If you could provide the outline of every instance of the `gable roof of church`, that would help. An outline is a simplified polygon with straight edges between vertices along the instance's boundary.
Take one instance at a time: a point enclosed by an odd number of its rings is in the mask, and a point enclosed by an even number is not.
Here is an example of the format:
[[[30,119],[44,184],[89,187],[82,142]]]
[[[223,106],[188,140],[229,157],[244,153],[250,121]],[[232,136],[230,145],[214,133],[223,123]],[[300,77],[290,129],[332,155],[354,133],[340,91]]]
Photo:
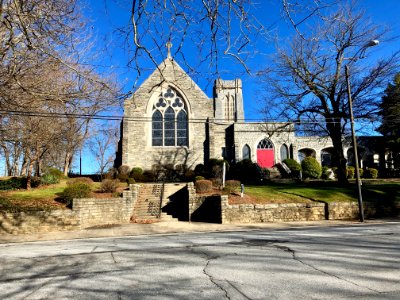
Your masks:
[[[153,72],[133,93],[126,101],[132,102],[136,95],[140,94],[145,93],[151,94],[155,88],[164,83],[174,85],[184,92],[186,89],[195,90],[198,95],[202,98],[209,100],[207,96],[204,92],[191,78],[174,59],[170,58],[166,58],[161,62]]]

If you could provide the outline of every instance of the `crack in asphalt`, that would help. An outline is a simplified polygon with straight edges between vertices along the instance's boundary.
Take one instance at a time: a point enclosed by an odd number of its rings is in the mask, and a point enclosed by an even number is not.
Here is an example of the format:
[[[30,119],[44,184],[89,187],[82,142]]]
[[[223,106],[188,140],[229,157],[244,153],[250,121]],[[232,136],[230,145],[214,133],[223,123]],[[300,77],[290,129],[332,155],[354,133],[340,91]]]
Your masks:
[[[227,299],[231,299],[228,294],[228,292],[222,285],[218,284],[216,279],[210,274],[207,271],[207,269],[211,261],[216,259],[220,258],[219,256],[215,256],[213,257],[208,255],[207,253],[203,252],[206,257],[206,263],[203,269],[203,274],[205,274],[214,285],[222,291],[224,292],[225,296]]]
[[[194,244],[191,240],[186,242],[190,242],[191,245],[188,245],[184,247],[193,253],[204,257],[206,261],[206,262],[202,270],[202,272],[209,280],[209,281],[224,293],[225,298],[230,299],[228,292],[222,285],[218,284],[217,279],[215,279],[212,275],[207,272],[207,268],[208,268],[211,261],[219,258],[228,256],[229,255],[217,256],[212,256],[206,252],[204,251],[196,251],[195,248],[204,246],[202,245],[198,245]]]
[[[297,261],[300,263],[328,276],[331,276],[335,278],[346,282],[354,285],[361,288],[364,288],[375,293],[376,293],[380,294],[381,292],[377,290],[358,284],[357,283],[339,276],[320,269],[314,266],[303,261],[297,257],[296,256],[296,251],[286,246],[279,245],[275,244],[271,245],[280,250],[291,253],[293,260]]]
[[[115,264],[117,264],[117,262],[113,254],[113,252],[110,252],[112,258]]]
[[[227,280],[225,281],[235,290],[241,295],[245,298],[249,300],[252,300],[252,298],[251,298],[245,294],[239,289],[231,282]]]

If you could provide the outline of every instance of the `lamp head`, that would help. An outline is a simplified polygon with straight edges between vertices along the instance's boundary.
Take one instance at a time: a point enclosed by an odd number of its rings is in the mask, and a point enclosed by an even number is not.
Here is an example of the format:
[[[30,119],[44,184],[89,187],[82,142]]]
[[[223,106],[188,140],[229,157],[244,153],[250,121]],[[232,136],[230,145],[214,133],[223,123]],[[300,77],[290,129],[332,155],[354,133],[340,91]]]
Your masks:
[[[371,40],[364,46],[367,47],[371,47],[375,46],[379,44],[379,40]]]

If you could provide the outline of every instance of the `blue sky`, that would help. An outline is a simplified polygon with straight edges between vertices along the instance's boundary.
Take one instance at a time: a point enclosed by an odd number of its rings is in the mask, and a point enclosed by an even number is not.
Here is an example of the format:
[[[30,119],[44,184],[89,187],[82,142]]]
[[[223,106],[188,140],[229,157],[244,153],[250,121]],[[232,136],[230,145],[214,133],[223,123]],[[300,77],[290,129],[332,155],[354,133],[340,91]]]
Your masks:
[[[134,87],[137,74],[133,68],[127,67],[127,63],[132,56],[124,50],[125,46],[119,35],[117,29],[126,26],[130,20],[129,5],[131,1],[127,0],[89,0],[83,11],[92,21],[92,33],[96,40],[95,47],[100,57],[96,59],[95,64],[106,66],[99,69],[103,72],[112,72],[116,74],[126,93]],[[261,118],[257,111],[257,104],[258,84],[255,76],[244,74],[243,69],[234,60],[227,58],[222,58],[219,65],[223,70],[220,75],[224,79],[242,78],[244,91],[245,111],[247,120]],[[269,29],[271,36],[278,36],[281,41],[290,38],[294,33],[291,27],[281,18],[280,8],[280,0],[264,0],[257,3],[252,11],[261,22]],[[400,33],[400,18],[397,14],[400,10],[400,0],[362,0],[362,7],[374,23],[382,24],[382,26],[388,26],[392,29],[393,35]],[[270,64],[271,55],[275,52],[275,40],[271,40],[260,43],[259,53],[246,62],[253,71]],[[369,59],[373,60],[387,55],[400,48],[398,45],[399,41],[388,43],[381,43],[374,52],[369,54]],[[197,76],[195,79],[201,88],[211,97],[212,93],[212,84],[203,78]],[[143,65],[146,69],[139,78],[138,85],[149,75],[154,66],[150,63]],[[190,64],[197,59],[196,54],[189,46],[185,55]],[[155,54],[156,60],[159,64],[166,55],[166,48],[163,57]],[[174,58],[185,68],[179,56]],[[204,64],[202,72],[207,73],[208,66]]]
[[[94,51],[97,55],[92,56],[87,62],[98,66],[99,72],[115,74],[123,88],[124,92],[129,92],[135,85],[135,80],[138,79],[137,85],[144,81],[154,68],[153,64],[144,61],[143,65],[144,69],[143,74],[139,77],[134,69],[126,66],[132,55],[128,52],[123,41],[119,35],[118,28],[124,28],[130,21],[130,14],[129,10],[131,1],[127,0],[87,0],[86,5],[82,7],[83,14],[91,20],[91,29],[94,39]],[[221,74],[222,79],[231,79],[239,77],[243,80],[243,91],[245,111],[245,119],[250,120],[262,119],[262,115],[258,112],[259,104],[259,93],[260,87],[255,77],[244,73],[242,68],[232,59],[224,58],[220,60]],[[291,37],[294,33],[292,28],[281,19],[280,0],[260,0],[253,9],[253,13],[264,26],[268,28],[271,36],[278,36],[281,42]],[[360,0],[361,6],[374,23],[380,24],[391,27],[393,36],[400,33],[400,20],[399,16],[400,6],[400,0]],[[271,57],[275,51],[275,42],[272,38],[267,41],[263,40],[258,43],[257,55],[247,61],[248,66],[254,71],[271,64]],[[384,57],[399,49],[399,41],[387,43],[382,43],[371,52],[365,63]],[[212,97],[212,83],[204,76],[195,76],[195,80],[208,96]],[[95,172],[96,168],[88,151],[84,151],[83,171],[86,173]],[[193,50],[193,46],[188,43],[184,50],[187,61],[191,64],[199,59],[198,54]],[[205,64],[198,68],[199,74],[208,74],[209,66]],[[166,56],[166,48],[162,56],[155,53],[156,62],[160,63]],[[175,57],[178,63],[185,69],[179,57]],[[122,115],[122,110],[112,113]],[[172,44],[176,44],[173,37]]]

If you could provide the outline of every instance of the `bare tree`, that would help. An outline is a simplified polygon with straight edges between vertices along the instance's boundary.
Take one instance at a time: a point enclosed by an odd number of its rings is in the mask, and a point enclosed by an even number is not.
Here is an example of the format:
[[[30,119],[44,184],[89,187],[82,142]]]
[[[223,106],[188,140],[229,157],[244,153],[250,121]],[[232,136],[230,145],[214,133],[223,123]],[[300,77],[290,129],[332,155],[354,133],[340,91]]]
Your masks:
[[[142,73],[143,67],[150,62],[157,67],[159,59],[166,57],[166,42],[173,42],[173,56],[185,65],[191,76],[199,75],[212,77],[219,76],[222,68],[220,61],[224,59],[231,59],[243,67],[243,71],[251,73],[247,61],[257,53],[257,45],[264,43],[268,35],[268,31],[261,22],[256,18],[254,13],[257,9],[257,4],[250,0],[231,0],[225,1],[211,0],[131,0],[130,5],[131,17],[130,24],[124,28],[119,29],[125,41],[131,58],[129,65],[136,69],[139,78]],[[208,64],[210,74],[199,73],[199,66],[204,63]],[[184,53],[189,51],[195,55],[195,59],[187,58]]]
[[[79,10],[81,3],[77,0],[6,0],[0,2],[0,116],[1,146],[13,173],[17,173],[16,166],[21,165],[20,174],[28,176],[28,188],[34,165],[38,166],[36,174],[40,174],[40,167],[46,157],[53,157],[56,152],[63,157],[64,164],[60,167],[67,173],[75,152],[82,144],[87,135],[88,123],[99,113],[120,104],[115,82],[109,73],[105,76],[97,73],[94,67],[82,63],[91,53],[91,38],[87,31],[87,25]]]
[[[102,177],[106,169],[112,165],[114,160],[118,139],[118,128],[111,126],[113,125],[105,126],[101,126],[106,128],[93,133],[91,139],[88,141],[90,149],[97,162],[99,169],[99,173],[101,177]]]
[[[375,118],[381,91],[381,87],[385,86],[388,79],[393,77],[399,65],[399,53],[397,52],[390,56],[375,63],[362,64],[361,58],[365,55],[366,47],[371,40],[383,40],[388,31],[378,25],[373,25],[355,5],[339,5],[338,10],[328,15],[318,14],[318,19],[313,19],[313,29],[309,29],[307,34],[297,32],[296,36],[283,47],[278,49],[274,65],[260,73],[261,78],[267,83],[270,94],[266,100],[266,104],[270,114],[277,118],[297,121],[306,125],[305,129],[320,133],[323,132],[331,138],[334,148],[333,161],[338,168],[338,180],[343,183],[347,182],[346,175],[346,161],[343,151],[343,139],[348,129],[349,115],[349,107],[344,70],[346,65],[351,66],[351,78],[352,94],[355,116],[359,121]]]

